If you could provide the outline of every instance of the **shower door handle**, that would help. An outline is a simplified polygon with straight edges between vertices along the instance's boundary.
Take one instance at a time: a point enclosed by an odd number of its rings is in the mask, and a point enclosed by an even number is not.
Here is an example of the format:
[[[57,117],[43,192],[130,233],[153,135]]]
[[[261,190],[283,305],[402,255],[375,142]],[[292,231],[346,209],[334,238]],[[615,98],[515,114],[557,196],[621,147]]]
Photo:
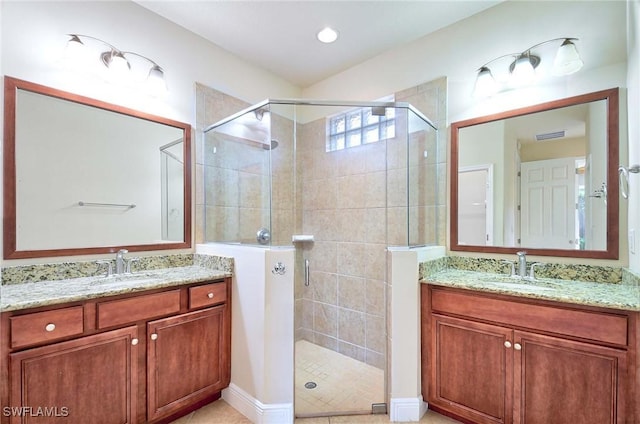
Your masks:
[[[310,261],[307,259],[305,259],[304,278],[304,282],[305,286],[309,286],[310,282]]]

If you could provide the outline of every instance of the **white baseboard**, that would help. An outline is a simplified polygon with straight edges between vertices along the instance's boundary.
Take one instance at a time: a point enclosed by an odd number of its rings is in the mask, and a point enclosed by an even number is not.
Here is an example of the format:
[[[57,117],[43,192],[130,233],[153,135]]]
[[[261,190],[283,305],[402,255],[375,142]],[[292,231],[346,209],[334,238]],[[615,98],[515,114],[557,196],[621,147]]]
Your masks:
[[[390,398],[390,422],[416,422],[420,420],[422,416],[426,413],[427,405],[420,396],[416,398]]]
[[[245,416],[255,424],[294,424],[294,409],[292,403],[274,404],[265,404],[254,398],[237,386],[232,383],[228,387],[222,391],[222,398],[234,408]]]

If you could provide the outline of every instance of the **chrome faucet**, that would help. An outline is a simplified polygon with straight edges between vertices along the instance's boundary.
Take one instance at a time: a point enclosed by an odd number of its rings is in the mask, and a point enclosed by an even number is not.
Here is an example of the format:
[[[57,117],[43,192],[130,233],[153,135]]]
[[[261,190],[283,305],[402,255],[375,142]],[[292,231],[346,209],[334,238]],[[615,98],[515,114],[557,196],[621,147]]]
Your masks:
[[[527,276],[527,269],[526,256],[526,252],[524,251],[520,251],[515,254],[517,254],[518,264],[518,276],[522,278],[528,277]]]
[[[125,271],[125,260],[124,255],[129,251],[125,249],[120,249],[116,254],[116,268],[115,273],[118,274],[123,274]]]

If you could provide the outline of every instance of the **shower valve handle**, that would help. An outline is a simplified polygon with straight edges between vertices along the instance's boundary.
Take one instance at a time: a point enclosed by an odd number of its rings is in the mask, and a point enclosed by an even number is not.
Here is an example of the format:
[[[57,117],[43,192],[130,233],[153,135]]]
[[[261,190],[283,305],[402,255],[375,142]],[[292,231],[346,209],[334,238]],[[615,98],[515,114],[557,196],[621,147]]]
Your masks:
[[[284,275],[286,273],[286,269],[285,265],[281,262],[277,262],[274,266],[272,272],[274,274],[280,275]]]

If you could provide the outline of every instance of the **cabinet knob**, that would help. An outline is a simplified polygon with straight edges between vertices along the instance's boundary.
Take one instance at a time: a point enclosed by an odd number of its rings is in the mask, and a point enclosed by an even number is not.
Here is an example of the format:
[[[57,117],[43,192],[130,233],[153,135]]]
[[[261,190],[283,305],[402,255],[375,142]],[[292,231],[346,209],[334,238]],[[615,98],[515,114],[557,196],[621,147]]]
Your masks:
[[[504,345],[506,348],[511,348],[512,345],[510,341],[506,341],[505,340]]]
[[[152,333],[150,337],[152,341],[153,340],[155,340],[159,337],[158,336],[156,333]]]
[[[522,347],[519,343],[515,343],[514,345],[514,349],[517,350],[521,350],[522,348]]]
[[[135,346],[136,345],[140,342],[139,341],[137,338],[133,338],[131,341],[131,344]]]
[[[207,294],[207,296],[209,299],[213,299],[214,295],[211,291],[210,293]]]
[[[50,332],[54,331],[56,327],[55,324],[51,323],[50,323],[45,326],[45,330],[48,332]]]

